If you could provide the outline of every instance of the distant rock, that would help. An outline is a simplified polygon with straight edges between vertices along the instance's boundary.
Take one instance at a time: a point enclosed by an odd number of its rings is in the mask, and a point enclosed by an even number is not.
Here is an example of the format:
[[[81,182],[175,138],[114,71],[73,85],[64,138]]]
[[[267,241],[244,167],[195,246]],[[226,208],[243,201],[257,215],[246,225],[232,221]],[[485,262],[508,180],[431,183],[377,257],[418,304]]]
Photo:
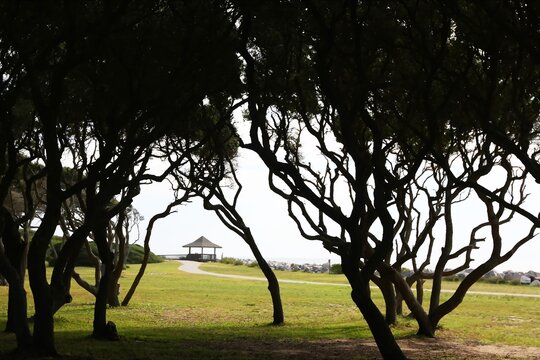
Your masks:
[[[531,284],[532,281],[530,277],[526,275],[522,275],[520,279],[520,283],[523,284]]]
[[[530,285],[533,286],[540,286],[540,280],[535,280],[531,282]]]
[[[328,263],[318,264],[301,264],[291,263],[272,261],[268,261],[269,266],[274,270],[291,271],[305,272],[314,273],[323,273],[328,272]]]
[[[488,272],[482,277],[489,278],[496,278],[501,277],[499,273],[494,270],[492,270]]]
[[[503,280],[510,283],[519,281],[520,283],[521,276],[524,274],[521,272],[517,272],[509,270],[503,272]]]

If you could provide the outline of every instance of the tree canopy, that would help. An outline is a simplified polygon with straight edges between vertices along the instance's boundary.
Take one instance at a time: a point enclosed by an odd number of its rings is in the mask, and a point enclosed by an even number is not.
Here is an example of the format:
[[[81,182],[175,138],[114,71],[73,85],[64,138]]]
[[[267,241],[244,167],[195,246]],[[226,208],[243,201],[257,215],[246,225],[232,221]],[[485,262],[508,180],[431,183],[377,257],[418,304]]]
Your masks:
[[[341,257],[342,268],[351,286],[351,297],[368,323],[384,358],[405,358],[391,331],[404,300],[418,324],[418,334],[434,337],[440,320],[458,306],[475,280],[505,261],[538,233],[538,214],[525,205],[527,182],[540,180],[538,136],[540,105],[539,25],[540,5],[535,2],[396,1],[307,0],[289,1],[124,1],[115,2],[1,2],[0,12],[0,202],[6,205],[1,218],[0,271],[10,283],[10,316],[20,349],[35,355],[55,355],[53,313],[70,300],[69,287],[78,255],[91,237],[97,249],[96,262],[102,270],[91,288],[96,298],[92,335],[100,339],[118,339],[114,325],[107,321],[106,310],[125,261],[130,205],[144,183],[170,181],[176,197],[163,213],[154,215],[153,222],[171,212],[172,207],[197,195],[258,253],[252,234],[234,207],[241,187],[236,177],[234,160],[239,146],[257,153],[269,170],[269,187],[284,199],[301,235]],[[458,203],[475,201],[483,206],[486,215],[463,245],[455,240],[453,210]],[[489,238],[491,256],[478,264],[446,301],[440,299],[441,278],[473,265],[473,252]],[[49,282],[44,261],[57,227],[62,228],[64,239]],[[500,229],[517,217],[526,222],[526,232],[505,249]],[[23,281],[27,267],[35,307],[33,334],[29,330]],[[380,287],[386,304],[384,315],[371,298],[370,283]],[[428,311],[423,307],[422,280],[434,280]],[[231,202],[223,191],[227,179],[239,189]],[[38,216],[40,224],[31,240],[28,235],[30,223]],[[156,174],[151,164],[155,159],[167,163],[164,170]],[[405,279],[399,271],[411,263],[414,273]],[[445,227],[445,238],[436,238],[433,228]],[[488,175],[503,179],[497,184],[485,184]],[[280,305],[277,281],[273,281],[275,303]],[[240,134],[238,123],[249,128],[247,135]],[[436,265],[433,273],[426,272],[428,264]],[[17,227],[22,227],[25,235],[20,239]],[[235,120],[236,112],[243,111],[243,118]]]

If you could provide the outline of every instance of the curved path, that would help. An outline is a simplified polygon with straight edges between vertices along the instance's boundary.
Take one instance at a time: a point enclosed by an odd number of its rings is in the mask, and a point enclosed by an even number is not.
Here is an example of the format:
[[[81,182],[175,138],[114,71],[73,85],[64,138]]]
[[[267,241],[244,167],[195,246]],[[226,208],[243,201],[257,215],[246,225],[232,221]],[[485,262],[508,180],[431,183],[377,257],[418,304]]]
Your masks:
[[[267,279],[263,277],[241,276],[243,275],[225,274],[215,273],[202,270],[199,268],[202,263],[194,261],[180,260],[181,264],[178,269],[185,272],[194,274],[214,276],[217,277],[241,279],[259,281],[266,281]],[[482,295],[501,296],[527,297],[532,298],[540,298],[540,294],[507,293],[499,292],[469,291],[466,294]],[[305,284],[318,285],[341,286],[349,287],[349,284],[345,284],[322,282],[318,282],[295,280],[280,279],[279,282],[282,283]],[[448,293],[453,293],[455,290],[441,290],[441,292]],[[426,288],[426,292],[432,290]]]
[[[240,279],[260,281],[267,281],[267,279],[263,277],[241,276],[243,275],[225,274],[215,273],[202,270],[198,267],[202,264],[199,262],[194,261],[180,260],[181,265],[178,269],[182,271],[194,274],[214,276],[219,277]],[[281,283],[308,284],[315,285],[345,286],[350,286],[347,284],[330,283],[322,282],[316,282],[296,280],[291,280],[279,279],[280,284]]]

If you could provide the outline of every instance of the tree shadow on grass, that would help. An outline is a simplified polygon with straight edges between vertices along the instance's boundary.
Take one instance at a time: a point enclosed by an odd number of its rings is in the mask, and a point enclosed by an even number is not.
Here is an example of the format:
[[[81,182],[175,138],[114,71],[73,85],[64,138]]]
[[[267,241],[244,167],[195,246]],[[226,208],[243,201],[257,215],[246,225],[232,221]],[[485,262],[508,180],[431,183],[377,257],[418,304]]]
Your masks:
[[[303,340],[299,335],[292,332],[273,332],[271,327],[265,324],[246,328],[217,326],[200,327],[174,327],[120,328],[120,341],[114,342],[99,341],[89,337],[90,331],[69,331],[61,330],[56,332],[55,337],[58,350],[64,359],[75,360],[129,360],[156,359],[164,360],[189,359],[284,359],[288,358],[301,359],[333,359],[328,352],[342,355],[338,348],[333,349],[332,343],[339,345],[339,340]],[[3,333],[0,336],[0,359],[10,359],[11,354],[9,350],[15,348],[15,335]],[[324,347],[325,351],[318,350],[317,354],[313,354],[313,346]],[[351,329],[341,329],[341,334],[346,333]],[[311,335],[317,337],[324,335],[320,333]],[[373,356],[378,355],[375,346]],[[339,328],[335,330],[336,334],[340,332]]]
[[[342,336],[358,328],[348,326],[318,329],[308,337],[299,333],[300,329],[295,330],[292,326],[286,331],[282,331],[286,326],[276,329],[265,324],[256,326],[226,326],[220,325],[171,327],[120,328],[121,340],[116,342],[99,341],[90,337],[90,331],[73,331],[59,330],[56,334],[57,349],[65,360],[138,360],[157,359],[161,360],[194,359],[228,359],[232,360],[259,359],[334,360],[351,359],[381,359],[373,339],[366,338],[347,338]],[[443,338],[433,339],[426,339],[413,336],[403,336],[398,341],[407,355],[414,359],[450,359],[537,358],[538,348],[531,348],[451,342]],[[0,359],[21,360],[8,351],[15,347],[15,335],[1,332],[0,337]]]

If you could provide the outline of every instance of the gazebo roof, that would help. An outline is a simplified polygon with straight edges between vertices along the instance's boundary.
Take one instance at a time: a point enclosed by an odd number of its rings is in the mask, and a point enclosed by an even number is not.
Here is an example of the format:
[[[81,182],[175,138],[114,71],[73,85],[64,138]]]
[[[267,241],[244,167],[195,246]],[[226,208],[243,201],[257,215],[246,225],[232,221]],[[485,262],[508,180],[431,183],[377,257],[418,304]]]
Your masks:
[[[218,245],[213,243],[209,240],[203,236],[201,236],[196,240],[191,243],[185,245],[182,247],[191,247],[210,248],[222,248],[222,247]]]

